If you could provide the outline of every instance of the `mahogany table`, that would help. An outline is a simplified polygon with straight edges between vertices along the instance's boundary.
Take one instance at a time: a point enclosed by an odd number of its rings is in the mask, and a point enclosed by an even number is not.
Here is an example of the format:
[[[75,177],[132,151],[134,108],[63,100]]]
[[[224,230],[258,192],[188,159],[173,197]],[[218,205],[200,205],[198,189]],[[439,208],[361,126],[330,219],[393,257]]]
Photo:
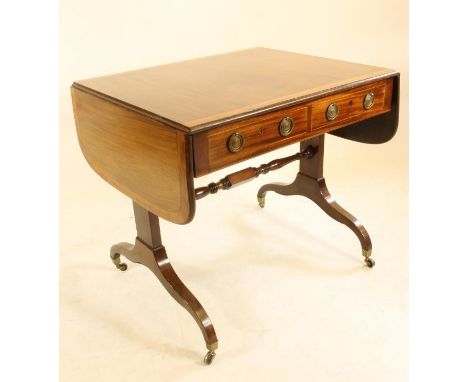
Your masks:
[[[259,207],[264,207],[266,193],[271,191],[284,195],[302,195],[316,203],[332,218],[349,227],[359,239],[366,266],[373,267],[375,263],[371,258],[372,244],[368,233],[359,221],[334,201],[328,191],[323,174],[324,134],[328,133],[354,141],[375,144],[389,141],[397,131],[399,103],[399,73],[389,69],[263,48],[256,48],[74,82],[71,89],[78,137],[82,152],[92,168],[105,180],[133,200],[137,235],[134,245],[122,242],[111,247],[110,256],[117,268],[123,271],[128,268],[120,259],[121,254],[131,261],[143,264],[153,272],[173,298],[191,314],[202,332],[208,351],[204,360],[208,365],[213,360],[218,341],[212,322],[201,304],[175,273],[162,243],[159,226],[159,217],[178,224],[187,224],[194,218],[196,200],[232,187],[281,167],[295,160],[299,160],[299,172],[291,184],[268,183],[258,190]],[[194,178],[294,143],[300,143],[300,150],[297,154],[236,172],[204,187],[194,189]]]

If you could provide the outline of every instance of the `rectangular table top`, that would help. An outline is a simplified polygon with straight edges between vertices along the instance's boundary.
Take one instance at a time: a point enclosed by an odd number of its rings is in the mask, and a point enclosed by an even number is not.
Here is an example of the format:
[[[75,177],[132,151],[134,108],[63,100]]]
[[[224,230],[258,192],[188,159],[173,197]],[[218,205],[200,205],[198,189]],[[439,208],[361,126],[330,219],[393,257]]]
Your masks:
[[[394,70],[289,52],[263,48],[254,48],[234,52],[104,76],[75,82],[73,86],[100,96],[161,121],[168,125],[189,133],[193,133],[233,121],[302,102],[351,87],[358,86],[377,79],[389,77],[395,74]]]

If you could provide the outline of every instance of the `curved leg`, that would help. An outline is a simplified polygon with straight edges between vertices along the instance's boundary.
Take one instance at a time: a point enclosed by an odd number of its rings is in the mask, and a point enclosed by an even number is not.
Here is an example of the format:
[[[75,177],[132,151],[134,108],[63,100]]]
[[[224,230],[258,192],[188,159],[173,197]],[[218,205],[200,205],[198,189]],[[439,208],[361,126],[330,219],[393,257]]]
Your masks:
[[[284,195],[294,195],[297,193],[294,182],[290,184],[282,183],[272,183],[262,186],[259,190],[257,194],[257,199],[260,207],[264,209],[266,193],[269,191],[273,191],[279,194]]]
[[[371,268],[375,265],[374,260],[370,258],[372,251],[372,244],[369,234],[360,221],[338,204],[330,194],[323,177],[323,159],[324,137],[322,136],[301,143],[301,149],[311,145],[317,148],[316,154],[310,159],[302,159],[300,163],[300,171],[297,175],[295,180],[290,184],[273,183],[262,186],[257,193],[258,203],[263,208],[265,204],[265,196],[268,191],[273,191],[282,195],[301,195],[306,197],[314,202],[325,212],[331,217],[341,223],[349,227],[359,239],[366,265]]]
[[[172,297],[183,307],[190,313],[198,325],[203,335],[208,351],[204,360],[206,364],[210,364],[215,356],[215,351],[218,346],[218,340],[211,320],[201,304],[180,279],[174,270],[167,256],[165,248],[160,242],[159,222],[158,217],[145,210],[138,205],[134,204],[136,222],[138,235],[135,241],[135,246],[128,243],[120,243],[112,246],[110,253],[110,257],[119,270],[126,270],[121,268],[124,264],[120,264],[120,255],[125,256],[129,260],[133,262],[143,264],[152,271]]]
[[[370,259],[372,252],[372,244],[369,234],[360,221],[338,204],[330,194],[329,192],[324,178],[316,179],[307,177],[299,173],[295,181],[296,182],[300,191],[299,195],[303,195],[316,203],[324,212],[337,221],[349,227],[359,239],[366,265],[371,268],[375,265],[374,259]]]

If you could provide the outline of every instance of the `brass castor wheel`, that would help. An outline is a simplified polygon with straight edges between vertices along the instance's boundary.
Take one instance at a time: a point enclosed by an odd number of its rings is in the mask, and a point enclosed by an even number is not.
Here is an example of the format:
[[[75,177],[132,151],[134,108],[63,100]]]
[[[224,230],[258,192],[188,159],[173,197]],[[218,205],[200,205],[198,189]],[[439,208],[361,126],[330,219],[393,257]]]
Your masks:
[[[121,271],[126,271],[127,269],[127,264],[120,261],[120,254],[117,253],[110,256],[112,261],[116,267],[118,269]]]
[[[115,266],[121,271],[126,271],[127,269],[127,265],[126,263],[122,263]]]
[[[365,262],[366,264],[369,268],[373,268],[375,265],[375,261],[373,259],[369,258],[365,258]]]
[[[264,208],[265,204],[265,196],[257,196],[258,203],[261,208]]]
[[[215,352],[210,350],[211,351],[208,351],[204,358],[204,362],[206,365],[210,365],[215,357],[216,355],[216,353]]]

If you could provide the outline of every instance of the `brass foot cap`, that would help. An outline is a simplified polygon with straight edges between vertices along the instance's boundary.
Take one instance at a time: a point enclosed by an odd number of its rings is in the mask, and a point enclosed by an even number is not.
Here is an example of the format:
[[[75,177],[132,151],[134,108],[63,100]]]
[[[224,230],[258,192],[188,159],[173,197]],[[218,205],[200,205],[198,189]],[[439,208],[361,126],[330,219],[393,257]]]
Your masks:
[[[117,254],[111,254],[110,258],[118,270],[125,271],[127,270],[127,264],[120,261],[120,254],[116,253]]]
[[[265,204],[265,196],[261,197],[263,196],[258,196],[257,199],[260,207],[263,208],[264,208]]]
[[[210,350],[211,351],[208,351],[204,358],[204,362],[206,365],[210,365],[215,357],[216,355],[216,353],[215,352]]]

